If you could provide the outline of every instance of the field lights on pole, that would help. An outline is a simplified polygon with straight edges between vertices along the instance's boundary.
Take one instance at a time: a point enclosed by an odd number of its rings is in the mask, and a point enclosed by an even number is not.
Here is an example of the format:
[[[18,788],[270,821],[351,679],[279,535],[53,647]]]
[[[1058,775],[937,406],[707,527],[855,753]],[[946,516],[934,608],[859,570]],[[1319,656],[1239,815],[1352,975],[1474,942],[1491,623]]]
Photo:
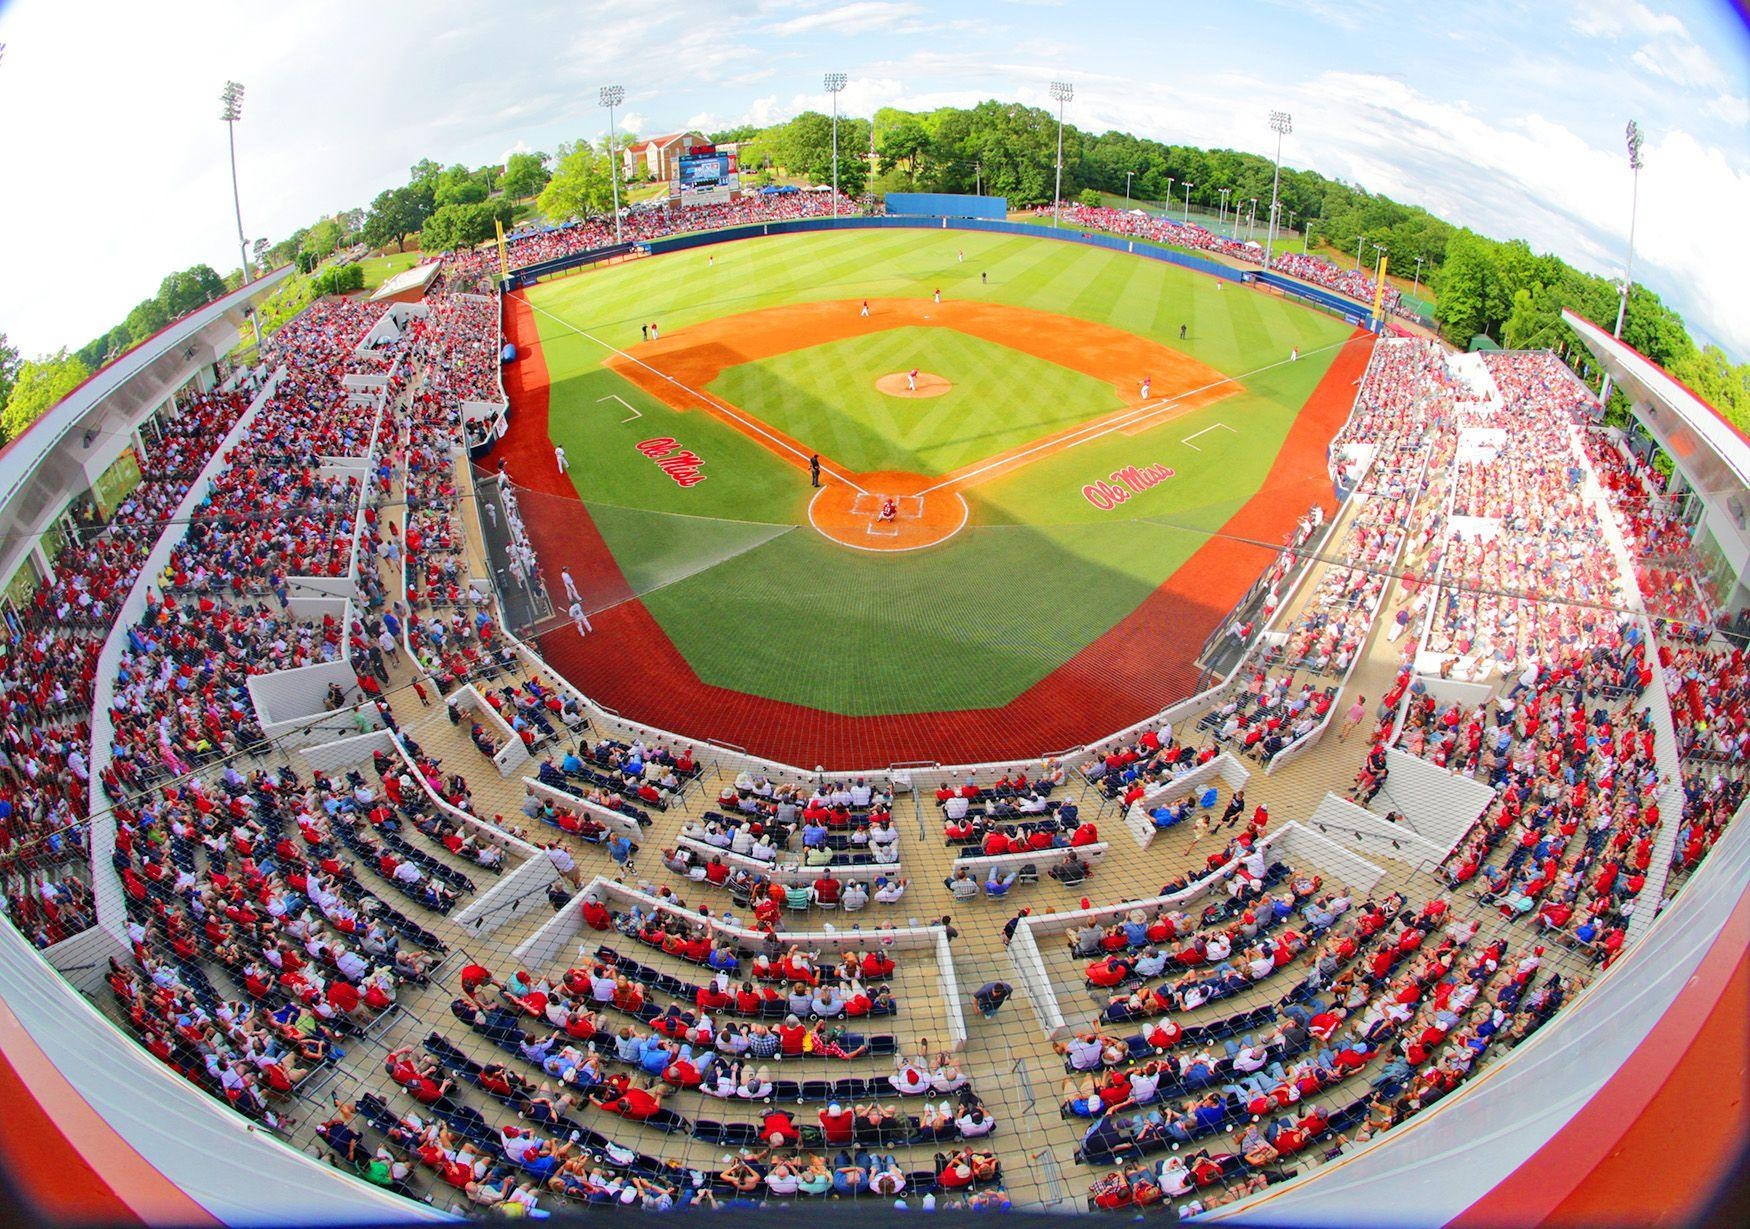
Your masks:
[[[1054,193],[1054,226],[1060,225],[1061,211],[1061,187],[1063,164],[1063,144],[1064,106],[1074,97],[1074,88],[1072,82],[1052,81],[1049,86],[1050,97],[1059,104],[1059,113],[1056,170]]]
[[[1636,217],[1638,210],[1638,174],[1643,165],[1641,157],[1643,135],[1636,121],[1630,120],[1626,126],[1625,139],[1632,176],[1631,199],[1631,217],[1625,268],[1621,286],[1619,305],[1613,336],[1621,339],[1626,317],[1626,309],[1632,284],[1632,270]],[[1608,402],[1613,383],[1607,372],[1600,394],[1600,402]]]
[[[618,189],[617,132],[615,113],[617,107],[623,103],[625,96],[624,87],[617,85],[599,87],[599,101],[610,113],[610,139],[609,143],[610,171],[613,194],[615,243],[621,242],[621,222]]]
[[[234,132],[236,123],[241,119],[241,105],[245,90],[243,85],[234,81],[226,81],[221,93],[222,110],[221,119],[227,126],[235,211],[244,282],[253,280],[247,240],[241,219]]]
[[[1365,242],[1365,234],[1358,236],[1356,272],[1360,272],[1362,253]]]
[[[1376,252],[1376,280],[1378,278],[1382,265],[1384,255],[1389,249],[1384,245],[1376,243],[1371,245]]]
[[[825,74],[823,80],[825,89],[832,97],[832,179],[833,199],[832,216],[836,219],[839,213],[838,149],[837,129],[838,125],[838,96],[846,87],[848,79],[844,72],[830,72]]]
[[[1223,188],[1218,190],[1220,199],[1219,203],[1218,218],[1218,227],[1226,222],[1227,214],[1227,202],[1232,189],[1228,188]]]
[[[1258,198],[1248,198],[1248,204],[1247,243],[1251,242],[1255,225],[1255,209],[1258,202]]]
[[[1184,219],[1184,224],[1188,225],[1189,219],[1189,200],[1191,189],[1195,186],[1191,181],[1187,181],[1182,184],[1185,196]]]
[[[1267,240],[1263,267],[1270,270],[1274,239],[1276,235],[1282,137],[1292,132],[1292,119],[1290,114],[1284,111],[1271,111],[1269,118],[1269,127],[1278,135],[1273,179]]]
[[[1419,293],[1419,274],[1420,268],[1425,260],[1425,256],[1419,255],[1415,258],[1415,262],[1416,269],[1413,281],[1413,286],[1412,295]]]
[[[1126,189],[1125,196],[1127,209],[1129,207],[1131,196],[1131,182],[1135,174],[1135,171],[1126,171]]]

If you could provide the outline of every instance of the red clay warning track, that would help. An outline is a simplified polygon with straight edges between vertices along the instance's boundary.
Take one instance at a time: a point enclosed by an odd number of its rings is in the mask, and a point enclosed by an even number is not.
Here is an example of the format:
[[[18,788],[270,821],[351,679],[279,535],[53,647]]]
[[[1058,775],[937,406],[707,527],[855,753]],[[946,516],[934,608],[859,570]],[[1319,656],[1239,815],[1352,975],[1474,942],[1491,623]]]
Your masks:
[[[567,566],[585,594],[596,633],[581,639],[569,625],[541,637],[541,651],[550,664],[598,702],[637,720],[700,740],[715,739],[782,762],[840,770],[914,761],[961,763],[1028,758],[1081,745],[1151,716],[1164,689],[1190,695],[1199,677],[1192,657],[1273,556],[1275,549],[1212,537],[1131,614],[1005,707],[858,718],[759,697],[704,683],[633,592],[574,489],[554,467],[548,429],[549,382],[532,309],[520,294],[505,297],[505,331],[519,355],[504,371],[512,409],[509,431],[497,449],[515,482],[559,499],[526,502],[528,532],[549,578]],[[1282,543],[1312,503],[1334,512],[1325,446],[1347,417],[1372,348],[1372,335],[1357,329],[1296,419],[1260,489],[1222,528],[1225,535],[1271,544]],[[1168,367],[1145,372],[1166,392]],[[952,305],[915,304],[920,316]],[[1136,388],[1119,390],[1134,400]]]

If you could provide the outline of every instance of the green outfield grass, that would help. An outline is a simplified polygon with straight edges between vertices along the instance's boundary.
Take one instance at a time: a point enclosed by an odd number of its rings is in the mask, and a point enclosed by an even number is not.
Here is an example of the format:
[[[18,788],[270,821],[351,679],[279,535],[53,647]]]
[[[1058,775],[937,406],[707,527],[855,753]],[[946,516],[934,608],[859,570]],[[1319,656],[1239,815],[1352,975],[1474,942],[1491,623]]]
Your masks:
[[[706,682],[850,714],[892,714],[1004,704],[1083,648],[1138,605],[1258,489],[1296,415],[1350,330],[1338,320],[1165,263],[1029,237],[911,231],[873,231],[761,239],[637,261],[543,284],[531,291],[551,382],[551,435],[570,455],[573,480],[636,592]],[[938,286],[945,296],[976,297],[1084,317],[1174,346],[1236,380],[1234,396],[1137,435],[1112,434],[969,490],[970,526],[944,546],[910,554],[868,554],[830,543],[807,526],[808,481],[796,458],[779,456],[702,410],[675,412],[601,366],[610,348],[637,344],[640,322],[659,321],[667,336],[694,323],[790,302],[930,295]],[[943,472],[1112,409],[1120,402],[1110,385],[950,330],[909,327],[728,368],[710,390],[851,468]],[[1126,465],[1172,465],[1178,476],[1106,512],[1083,499],[1081,488]],[[682,490],[633,448],[638,441],[661,435],[701,454],[707,481]],[[876,377],[914,365],[954,380],[956,391],[935,399],[890,399],[872,388]]]

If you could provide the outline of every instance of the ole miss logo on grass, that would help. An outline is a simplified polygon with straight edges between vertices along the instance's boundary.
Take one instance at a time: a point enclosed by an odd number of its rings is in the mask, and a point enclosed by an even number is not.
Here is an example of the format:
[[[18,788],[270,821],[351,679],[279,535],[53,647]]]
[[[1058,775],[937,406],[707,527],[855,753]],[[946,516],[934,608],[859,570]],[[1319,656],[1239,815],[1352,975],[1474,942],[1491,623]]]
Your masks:
[[[1087,501],[1102,510],[1108,510],[1176,475],[1174,468],[1159,464],[1144,467],[1131,466],[1113,472],[1107,478],[1083,487],[1082,494]]]
[[[637,443],[636,449],[651,459],[675,482],[683,488],[688,488],[705,480],[706,476],[700,471],[703,464],[703,459],[691,451],[677,448],[675,439],[671,437],[658,437]]]

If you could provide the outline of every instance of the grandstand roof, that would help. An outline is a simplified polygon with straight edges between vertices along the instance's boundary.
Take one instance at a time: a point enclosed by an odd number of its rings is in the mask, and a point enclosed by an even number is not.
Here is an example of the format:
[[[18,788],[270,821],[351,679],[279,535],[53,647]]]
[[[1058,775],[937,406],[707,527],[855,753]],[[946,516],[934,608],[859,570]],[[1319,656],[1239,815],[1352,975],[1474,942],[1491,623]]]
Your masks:
[[[1695,432],[1733,472],[1741,484],[1750,488],[1750,439],[1716,409],[1638,350],[1573,312],[1564,309],[1563,320],[1576,331],[1617,382],[1653,401],[1657,408],[1670,411]]]

